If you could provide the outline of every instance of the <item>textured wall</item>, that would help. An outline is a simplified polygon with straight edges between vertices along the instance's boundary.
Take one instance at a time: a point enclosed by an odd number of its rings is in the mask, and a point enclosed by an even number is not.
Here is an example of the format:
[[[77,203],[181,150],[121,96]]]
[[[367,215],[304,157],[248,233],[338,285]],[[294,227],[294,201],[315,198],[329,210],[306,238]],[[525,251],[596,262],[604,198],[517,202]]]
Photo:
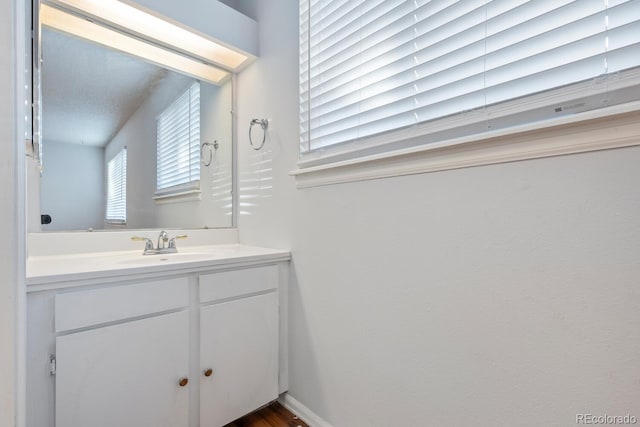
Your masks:
[[[640,310],[640,190],[640,147],[299,190],[289,174],[298,159],[297,80],[297,1],[257,1],[262,57],[239,77],[240,230],[243,243],[290,248],[294,252],[290,301],[290,394],[336,427],[409,426],[574,426],[577,412],[640,415]],[[245,130],[252,117],[271,118],[267,148],[259,153],[249,149]]]

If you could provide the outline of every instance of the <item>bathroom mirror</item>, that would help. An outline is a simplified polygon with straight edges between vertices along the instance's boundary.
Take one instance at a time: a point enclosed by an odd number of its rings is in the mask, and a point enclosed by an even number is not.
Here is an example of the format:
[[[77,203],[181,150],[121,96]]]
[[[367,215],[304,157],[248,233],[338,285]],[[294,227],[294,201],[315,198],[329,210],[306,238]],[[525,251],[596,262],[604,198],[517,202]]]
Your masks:
[[[51,224],[42,224],[41,231],[160,228],[219,228],[232,226],[233,161],[232,136],[232,104],[233,80],[229,78],[220,85],[200,82],[200,105],[199,146],[204,144],[201,150],[191,150],[190,155],[201,157],[199,187],[172,197],[156,198],[157,117],[191,87],[195,79],[164,69],[128,54],[113,50],[86,40],[43,27],[41,33],[42,51],[41,80],[43,169],[40,180],[40,212],[51,217]],[[109,162],[126,146],[126,222],[106,221]]]

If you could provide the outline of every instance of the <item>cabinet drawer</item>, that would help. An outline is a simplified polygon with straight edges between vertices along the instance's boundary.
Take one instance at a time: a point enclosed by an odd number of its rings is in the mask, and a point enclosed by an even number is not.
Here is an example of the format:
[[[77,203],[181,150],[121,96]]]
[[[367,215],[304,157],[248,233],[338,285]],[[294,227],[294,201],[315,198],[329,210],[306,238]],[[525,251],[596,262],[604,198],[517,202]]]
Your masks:
[[[278,267],[274,265],[262,267],[200,275],[199,282],[199,301],[202,303],[215,301],[278,288],[279,284],[278,271]]]
[[[55,331],[59,332],[160,312],[188,306],[188,278],[179,278],[106,288],[58,294],[55,297]]]

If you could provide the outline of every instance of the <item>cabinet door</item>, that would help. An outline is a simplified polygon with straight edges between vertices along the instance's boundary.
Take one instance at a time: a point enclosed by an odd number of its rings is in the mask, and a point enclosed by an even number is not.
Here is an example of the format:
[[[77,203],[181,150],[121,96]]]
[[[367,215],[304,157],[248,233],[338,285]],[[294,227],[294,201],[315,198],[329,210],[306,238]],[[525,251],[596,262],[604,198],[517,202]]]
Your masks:
[[[201,308],[201,339],[200,348],[201,372],[211,369],[214,373],[210,376],[201,375],[200,423],[201,427],[220,427],[244,415],[277,398],[278,392],[278,301],[277,291],[265,294],[241,299]]]
[[[188,396],[190,384],[180,387],[179,380],[188,374],[188,350],[189,322],[187,311],[160,316],[63,336],[56,338],[57,373],[56,378],[56,427],[186,427],[188,423]]]

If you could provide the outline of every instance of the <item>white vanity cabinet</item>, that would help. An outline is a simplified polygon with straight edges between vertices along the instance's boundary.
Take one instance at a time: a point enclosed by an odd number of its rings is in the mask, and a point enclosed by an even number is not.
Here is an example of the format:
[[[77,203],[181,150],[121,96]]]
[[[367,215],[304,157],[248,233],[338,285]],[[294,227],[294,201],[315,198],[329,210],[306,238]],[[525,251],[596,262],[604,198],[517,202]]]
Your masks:
[[[197,427],[221,427],[273,400],[286,389],[286,340],[286,310],[282,309],[284,276],[288,264],[282,263],[243,265],[239,268],[199,269],[162,279],[147,275],[139,279],[125,277],[110,281],[29,293],[28,308],[32,309],[28,324],[29,343],[27,427]],[[53,376],[44,370],[50,358],[56,362],[47,367],[54,371]]]

